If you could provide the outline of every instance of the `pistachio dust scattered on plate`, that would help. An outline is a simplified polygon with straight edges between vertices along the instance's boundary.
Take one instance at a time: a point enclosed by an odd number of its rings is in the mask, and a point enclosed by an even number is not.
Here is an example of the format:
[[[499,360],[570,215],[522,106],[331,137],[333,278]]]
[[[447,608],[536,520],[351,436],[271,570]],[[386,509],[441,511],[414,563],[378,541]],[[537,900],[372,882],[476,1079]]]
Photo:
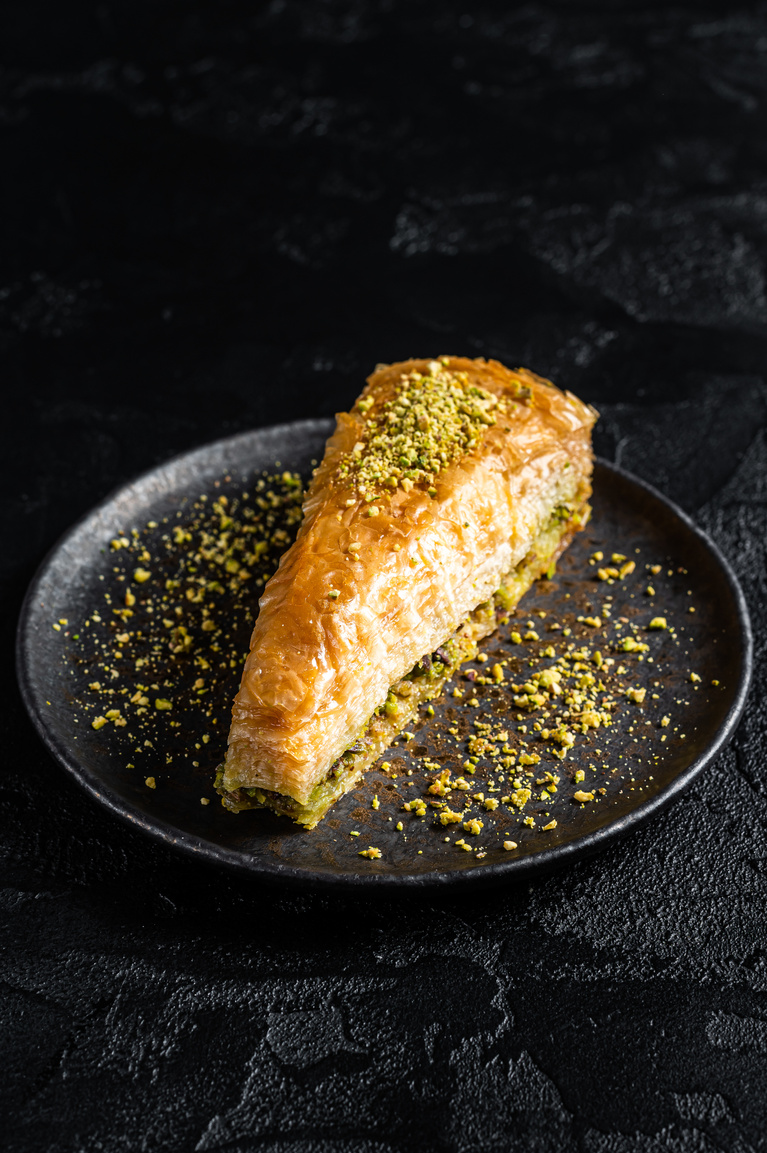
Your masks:
[[[409,821],[430,822],[437,838],[481,859],[491,841],[513,853],[519,844],[508,832],[511,815],[522,836],[556,829],[556,804],[597,805],[617,789],[646,787],[653,778],[643,771],[644,787],[619,752],[611,757],[611,729],[618,712],[629,711],[628,728],[641,752],[631,758],[647,767],[656,763],[670,734],[684,740],[679,713],[658,682],[637,677],[639,663],[653,664],[661,637],[678,647],[685,626],[662,608],[662,583],[668,571],[655,560],[595,552],[583,577],[591,583],[598,611],[563,625],[550,613],[521,606],[499,622],[511,647],[523,657],[527,675],[519,676],[520,660],[490,659],[483,653],[460,669],[444,691],[467,716],[468,726],[449,728],[450,764],[423,757],[399,784],[401,817],[394,826],[405,837]],[[218,496],[201,496],[171,517],[132,526],[103,544],[112,561],[113,578],[84,621],[52,621],[81,670],[87,670],[87,690],[73,699],[78,721],[108,732],[109,749],[151,789],[186,784],[199,789],[200,769],[209,770],[210,783],[199,801],[220,803],[212,784],[227,741],[224,716],[236,691],[261,590],[294,538],[301,519],[302,484],[298,474],[262,475],[243,493],[223,478]],[[499,720],[474,712],[481,706],[474,689],[489,685],[504,689],[512,709]],[[630,619],[615,613],[616,585],[624,594],[629,583],[647,608]],[[393,781],[400,776],[391,750],[375,768]],[[370,809],[391,830],[393,818],[372,794]],[[381,851],[373,844],[359,849],[360,857],[377,860]],[[702,678],[691,668],[688,687],[698,689]],[[258,814],[232,815],[232,820],[258,820]],[[434,715],[433,705],[423,705],[423,721]],[[365,839],[375,839],[373,824],[366,822]],[[413,734],[405,732],[397,743],[411,743]],[[504,814],[503,829],[493,827],[499,814]]]

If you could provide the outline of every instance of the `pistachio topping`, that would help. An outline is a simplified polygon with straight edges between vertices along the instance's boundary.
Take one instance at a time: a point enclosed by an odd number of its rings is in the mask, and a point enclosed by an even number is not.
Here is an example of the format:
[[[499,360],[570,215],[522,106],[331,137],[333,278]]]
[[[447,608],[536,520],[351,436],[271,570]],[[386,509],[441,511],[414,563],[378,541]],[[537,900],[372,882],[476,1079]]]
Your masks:
[[[414,484],[425,483],[431,495],[437,495],[432,483],[439,473],[475,446],[487,428],[494,424],[506,405],[493,394],[470,383],[467,372],[452,372],[439,362],[430,361],[425,372],[413,371],[403,374],[392,396],[380,403],[370,395],[358,402],[357,410],[365,419],[365,432],[339,464],[339,475],[352,483],[362,498],[373,492],[401,487],[408,492]],[[367,515],[376,515],[371,508]]]

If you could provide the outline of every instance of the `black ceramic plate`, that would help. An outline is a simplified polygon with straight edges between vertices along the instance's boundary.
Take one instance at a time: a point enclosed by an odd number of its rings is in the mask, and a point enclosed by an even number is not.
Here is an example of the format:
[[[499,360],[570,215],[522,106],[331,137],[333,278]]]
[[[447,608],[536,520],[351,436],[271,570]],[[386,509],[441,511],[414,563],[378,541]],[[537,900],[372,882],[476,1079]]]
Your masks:
[[[489,661],[469,666],[481,680],[467,681],[463,670],[427,716],[387,754],[390,770],[377,767],[309,833],[263,810],[230,815],[219,803],[210,783],[225,743],[228,715],[251,625],[229,605],[226,584],[217,596],[218,618],[236,617],[233,652],[219,645],[222,670],[203,706],[192,694],[199,668],[192,648],[173,659],[174,680],[147,686],[149,709],[137,719],[129,702],[143,675],[121,657],[119,634],[125,619],[109,617],[124,604],[126,586],[135,588],[140,611],[142,590],[131,578],[108,542],[123,535],[151,553],[193,519],[195,502],[228,496],[231,505],[265,471],[291,469],[307,476],[329,433],[330,423],[316,420],[247,433],[192,451],[146,474],[109,497],[66,535],[42,564],[24,603],[18,634],[18,672],[25,704],[49,752],[101,803],[142,830],[203,858],[266,878],[328,886],[419,886],[496,881],[561,865],[606,844],[671,802],[716,755],[733,732],[744,704],[751,668],[751,637],[745,601],[732,572],[715,547],[686,515],[649,486],[606,462],[596,464],[592,521],[563,557],[553,578],[539,582],[508,621],[482,645]],[[564,761],[544,757],[534,770],[560,777],[556,793],[536,792],[521,812],[507,802],[491,813],[478,801],[467,815],[483,820],[479,835],[441,826],[433,806],[421,817],[402,810],[405,802],[421,796],[431,806],[423,760],[466,775],[467,739],[489,724],[507,729],[512,748],[522,739],[535,749],[534,717],[518,710],[510,683],[527,680],[530,670],[569,651],[589,670],[597,649],[627,671],[604,691],[613,700],[613,725],[586,731]],[[127,715],[126,725],[92,728],[92,718],[110,705],[89,703],[89,685],[99,674],[99,659],[116,664],[111,702]],[[513,791],[514,768],[504,772],[480,759],[469,789],[499,799]],[[84,628],[95,612],[118,648],[100,658]],[[615,552],[635,562],[634,571],[610,582],[597,576]],[[580,805],[573,800],[579,767],[595,800]],[[481,684],[484,672],[505,660],[503,683]],[[173,711],[156,712],[151,698],[173,694]],[[646,652],[622,652],[626,636],[650,645]],[[647,630],[651,618],[663,614],[670,628]],[[136,737],[134,719],[143,733],[153,724],[151,745]],[[382,850],[377,861],[358,856],[369,845]],[[625,688],[647,690],[641,703],[625,696]],[[467,796],[452,793],[452,808]],[[529,638],[514,644],[511,633]]]

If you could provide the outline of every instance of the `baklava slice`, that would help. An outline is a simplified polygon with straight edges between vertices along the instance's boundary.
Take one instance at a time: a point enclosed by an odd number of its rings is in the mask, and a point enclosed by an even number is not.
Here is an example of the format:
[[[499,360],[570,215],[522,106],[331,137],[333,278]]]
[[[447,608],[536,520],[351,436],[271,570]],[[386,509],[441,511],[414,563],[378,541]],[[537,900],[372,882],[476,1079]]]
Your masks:
[[[233,811],[265,805],[311,829],[408,725],[421,703],[437,695],[461,662],[476,655],[478,641],[495,629],[498,615],[509,611],[537,578],[551,571],[560,553],[588,519],[592,454],[590,436],[596,413],[577,398],[524,369],[512,371],[497,362],[444,356],[377,367],[351,412],[341,414],[308,490],[299,534],[265,588],[233,714],[227,754],[215,781],[225,806]]]

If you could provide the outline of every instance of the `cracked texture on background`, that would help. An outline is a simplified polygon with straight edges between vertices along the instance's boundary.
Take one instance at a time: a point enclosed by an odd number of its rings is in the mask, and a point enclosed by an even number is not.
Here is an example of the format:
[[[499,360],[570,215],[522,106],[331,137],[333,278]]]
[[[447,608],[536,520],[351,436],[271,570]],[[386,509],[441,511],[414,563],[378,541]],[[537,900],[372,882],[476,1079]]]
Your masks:
[[[0,125],[3,161],[0,320],[5,412],[0,499],[4,702],[0,783],[0,1097],[4,1147],[15,1153],[222,1150],[232,1153],[391,1153],[407,1149],[608,1153],[746,1153],[767,1148],[767,776],[764,763],[767,498],[767,136],[767,8],[764,4],[533,3],[522,6],[397,0],[55,4],[11,1],[0,18]],[[481,893],[370,900],[268,890],[179,859],[98,811],[47,758],[20,709],[9,655],[18,606],[34,567],[62,529],[119,482],[179,450],[261,423],[331,413],[347,405],[376,361],[447,351],[526,363],[599,406],[598,451],[658,485],[697,518],[733,560],[750,602],[758,641],[754,695],[734,742],[673,810],[597,858],[530,884]]]

